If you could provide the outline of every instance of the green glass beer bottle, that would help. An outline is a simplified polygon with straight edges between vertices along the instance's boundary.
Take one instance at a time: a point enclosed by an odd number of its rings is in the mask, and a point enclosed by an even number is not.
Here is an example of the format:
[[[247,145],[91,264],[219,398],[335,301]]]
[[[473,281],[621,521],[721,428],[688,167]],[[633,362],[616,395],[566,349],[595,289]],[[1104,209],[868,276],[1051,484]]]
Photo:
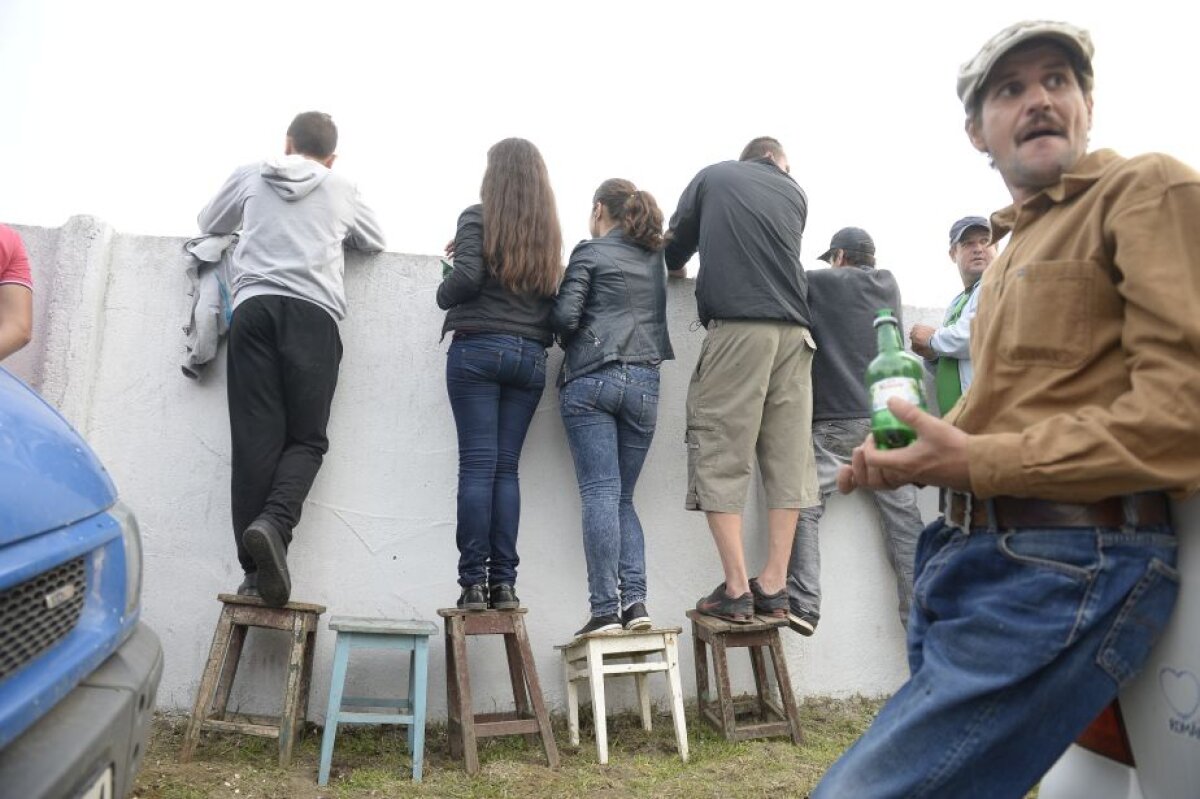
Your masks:
[[[924,371],[920,359],[903,350],[899,324],[891,308],[878,309],[874,325],[876,329],[878,354],[867,367],[866,382],[871,405],[871,424],[874,441],[878,449],[898,449],[909,445],[917,438],[914,429],[897,419],[886,406],[890,397],[898,397],[925,409],[923,390]]]

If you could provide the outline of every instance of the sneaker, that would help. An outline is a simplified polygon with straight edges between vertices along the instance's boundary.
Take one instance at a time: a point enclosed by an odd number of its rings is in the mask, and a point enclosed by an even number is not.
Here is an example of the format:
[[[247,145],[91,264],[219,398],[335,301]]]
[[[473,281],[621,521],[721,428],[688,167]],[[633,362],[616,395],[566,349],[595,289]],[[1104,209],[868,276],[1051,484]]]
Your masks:
[[[753,622],[754,608],[754,602],[752,594],[748,592],[738,597],[731,598],[726,594],[725,583],[720,583],[711,594],[699,600],[695,607],[700,613],[736,623],[743,623],[748,624]]]
[[[259,594],[268,607],[281,607],[288,603],[291,586],[286,557],[286,549],[282,534],[274,524],[265,518],[261,517],[251,523],[243,534],[243,543],[257,566],[257,581]]]
[[[502,583],[490,586],[490,608],[498,610],[508,610],[520,608],[520,601],[515,592],[514,586],[510,584]]]
[[[760,586],[756,578],[751,578],[749,582],[752,594],[755,614],[783,620],[788,617],[789,603],[786,587],[773,594],[767,594]]]
[[[575,637],[578,638],[591,634],[618,631],[622,629],[621,619],[615,614],[607,614],[609,615],[592,616],[587,623],[579,630],[575,632]]]
[[[819,618],[816,614],[811,613],[794,604],[790,604],[787,616],[790,629],[799,634],[805,636],[810,636],[814,634]]]
[[[237,589],[236,593],[240,596],[255,597],[260,597],[258,586],[258,576],[257,572],[247,572],[242,582]]]
[[[463,587],[460,597],[457,602],[457,607],[471,611],[482,611],[488,609],[488,605],[484,584],[475,584]]]
[[[652,622],[643,602],[636,602],[624,610],[621,615],[621,619],[625,630],[647,630],[652,628]]]

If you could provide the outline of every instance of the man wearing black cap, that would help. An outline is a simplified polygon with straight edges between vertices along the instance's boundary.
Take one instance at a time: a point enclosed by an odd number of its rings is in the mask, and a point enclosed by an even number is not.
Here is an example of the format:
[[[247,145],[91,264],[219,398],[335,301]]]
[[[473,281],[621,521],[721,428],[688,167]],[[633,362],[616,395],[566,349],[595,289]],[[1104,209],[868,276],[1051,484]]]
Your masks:
[[[1186,497],[1200,490],[1200,243],[1200,173],[1163,154],[1124,158],[1110,150],[1087,151],[1093,106],[1092,42],[1087,32],[1063,22],[1020,22],[996,35],[959,71],[958,94],[965,107],[967,136],[1003,178],[1014,203],[991,216],[993,235],[1012,237],[983,278],[970,348],[976,371],[971,389],[942,421],[894,398],[888,408],[917,431],[917,440],[905,449],[881,451],[865,440],[838,478],[841,490],[919,482],[948,488],[946,515],[925,529],[918,544],[914,609],[907,637],[912,677],[886,704],[864,736],[832,767],[812,797],[1021,797],[1140,669],[1170,618],[1178,591],[1176,541],[1167,496]]]
[[[819,257],[834,268],[809,271],[809,300],[817,345],[812,368],[813,396],[812,440],[820,491],[820,505],[802,509],[793,544],[788,575],[789,622],[792,629],[803,635],[812,635],[820,615],[820,568],[818,530],[826,499],[835,492],[838,467],[849,464],[851,452],[870,432],[870,403],[864,380],[867,366],[877,352],[873,321],[879,308],[892,308],[900,318],[901,302],[899,288],[892,272],[875,268],[875,243],[863,228],[846,227],[834,234],[828,250]],[[915,542],[923,524],[917,505],[915,486],[907,485],[897,489],[870,492],[879,513],[889,560],[896,576],[900,621],[907,626],[912,591]]]
[[[950,257],[957,267],[965,289],[948,306],[943,326],[936,329],[927,325],[915,324],[910,332],[913,351],[934,363],[938,407],[941,415],[945,415],[971,384],[973,374],[970,353],[970,324],[978,309],[980,283],[984,271],[996,256],[996,247],[991,241],[990,223],[982,217],[969,216],[956,221],[950,229]]]

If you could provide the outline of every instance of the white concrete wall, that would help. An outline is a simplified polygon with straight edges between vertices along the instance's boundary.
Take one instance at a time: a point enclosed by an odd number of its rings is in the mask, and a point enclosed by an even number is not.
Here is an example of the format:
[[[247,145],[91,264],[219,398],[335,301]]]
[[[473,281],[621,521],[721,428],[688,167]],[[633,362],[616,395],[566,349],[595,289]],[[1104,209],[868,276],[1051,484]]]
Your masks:
[[[180,374],[188,302],[182,239],[120,234],[93,217],[74,217],[59,229],[18,227],[29,249],[35,280],[35,340],[5,365],[39,389],[90,441],[141,523],[145,549],[144,618],[161,636],[167,657],[158,704],[167,709],[188,709],[192,703],[218,611],[215,594],[234,590],[241,577],[231,538],[229,511],[229,443],[222,355],[199,384]],[[346,271],[351,314],[342,327],[345,355],[330,430],[331,448],[304,511],[290,555],[295,600],[325,604],[331,615],[373,615],[440,620],[434,612],[457,599],[455,528],[456,440],[443,379],[445,343],[438,340],[442,316],[432,297],[441,274],[436,257],[389,254],[349,257]],[[887,694],[908,674],[894,588],[874,513],[863,496],[834,497],[821,526],[825,603],[817,636],[785,635],[791,676],[799,695]],[[586,619],[586,582],[573,469],[551,385],[536,413],[521,463],[523,498],[519,587],[546,697],[553,706],[563,705],[562,669],[553,649]],[[670,328],[678,360],[664,364],[659,428],[636,496],[646,534],[650,609],[657,623],[685,625],[684,611],[720,580],[719,564],[702,515],[684,511],[684,400],[688,376],[703,337],[696,318],[692,282],[673,282],[669,294]],[[268,708],[277,704],[283,641],[252,636],[235,695],[244,708]],[[511,704],[499,641],[472,641],[475,691],[479,708]],[[323,718],[334,634],[321,627],[310,715]],[[443,645],[439,639],[432,644],[430,695],[433,716],[445,714]],[[388,691],[386,662],[367,657],[352,672],[360,690]],[[766,556],[761,513],[750,513],[746,548],[752,569]],[[681,650],[686,690],[695,693],[689,632]],[[936,321],[939,310],[906,308],[906,321]],[[936,501],[928,493],[921,498],[928,518]],[[552,350],[549,375],[557,374],[558,350]]]

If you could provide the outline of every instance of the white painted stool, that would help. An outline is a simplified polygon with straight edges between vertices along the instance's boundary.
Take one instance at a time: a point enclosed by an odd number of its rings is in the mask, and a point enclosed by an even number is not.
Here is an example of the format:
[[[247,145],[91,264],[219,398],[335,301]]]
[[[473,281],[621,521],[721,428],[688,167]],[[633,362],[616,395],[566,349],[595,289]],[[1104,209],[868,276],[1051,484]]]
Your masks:
[[[555,648],[562,651],[567,687],[569,731],[571,745],[579,746],[579,693],[577,682],[586,680],[590,683],[598,758],[601,765],[608,762],[608,751],[604,678],[613,675],[632,675],[636,680],[643,730],[652,730],[650,696],[647,684],[647,674],[665,671],[670,689],[672,714],[678,750],[683,761],[689,759],[681,681],[678,664],[677,642],[681,627],[632,631],[613,631],[590,634]],[[659,655],[658,660],[647,660],[647,655]]]

